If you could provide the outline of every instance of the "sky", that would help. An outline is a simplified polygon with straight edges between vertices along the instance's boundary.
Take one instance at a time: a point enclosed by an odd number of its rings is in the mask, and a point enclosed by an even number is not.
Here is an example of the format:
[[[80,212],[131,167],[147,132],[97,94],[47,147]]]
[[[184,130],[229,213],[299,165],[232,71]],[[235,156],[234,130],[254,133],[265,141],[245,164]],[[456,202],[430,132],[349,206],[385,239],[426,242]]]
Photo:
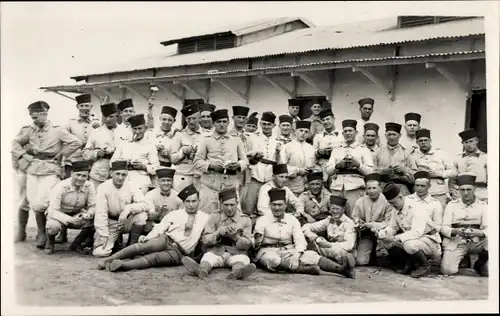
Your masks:
[[[69,117],[76,115],[76,108],[72,101],[52,93],[41,91],[38,87],[75,83],[69,76],[97,71],[118,64],[146,56],[171,52],[172,48],[161,46],[160,42],[182,33],[198,32],[210,28],[265,18],[285,16],[301,16],[319,26],[370,20],[404,14],[482,15],[485,10],[476,1],[472,7],[470,2],[417,2],[389,2],[265,2],[121,2],[68,2],[64,3],[38,2],[1,2],[1,87],[2,121],[9,120],[9,130],[16,132],[22,126],[31,123],[26,108],[28,104],[38,100],[46,100],[51,106],[51,120],[57,124],[64,124]]]

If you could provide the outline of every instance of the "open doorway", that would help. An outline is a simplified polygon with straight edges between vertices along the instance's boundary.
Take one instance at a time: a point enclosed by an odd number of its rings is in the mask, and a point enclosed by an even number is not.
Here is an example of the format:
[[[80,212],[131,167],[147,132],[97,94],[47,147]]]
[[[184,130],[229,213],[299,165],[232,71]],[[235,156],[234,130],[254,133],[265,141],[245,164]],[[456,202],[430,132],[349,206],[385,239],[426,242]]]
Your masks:
[[[477,90],[473,91],[471,96],[467,102],[467,111],[466,128],[471,128],[475,129],[477,133],[479,138],[479,142],[478,146],[481,151],[487,153],[487,117],[486,94],[486,89],[482,90]]]
[[[300,108],[299,115],[298,115],[302,120],[310,117],[311,115],[311,105],[315,104],[316,103],[322,104],[323,108],[325,108],[325,101],[327,100],[326,96],[300,96],[295,99],[301,100],[300,101]]]

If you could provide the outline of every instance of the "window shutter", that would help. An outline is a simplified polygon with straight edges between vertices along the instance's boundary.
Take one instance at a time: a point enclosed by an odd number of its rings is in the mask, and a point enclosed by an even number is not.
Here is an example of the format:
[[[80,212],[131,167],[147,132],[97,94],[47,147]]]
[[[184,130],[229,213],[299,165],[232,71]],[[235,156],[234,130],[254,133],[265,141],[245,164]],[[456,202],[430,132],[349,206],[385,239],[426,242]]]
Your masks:
[[[452,21],[467,19],[471,18],[469,17],[451,16],[441,16],[439,17],[438,18],[438,23],[442,23]]]
[[[192,53],[196,51],[196,40],[188,40],[186,41],[182,41],[178,43],[178,52],[179,54],[183,54]]]
[[[217,50],[222,49],[231,48],[235,47],[235,36],[231,35],[225,35],[227,36],[222,35],[221,36],[217,36],[215,39],[215,49]]]
[[[434,24],[435,22],[435,17],[433,16],[401,16],[403,17],[399,17],[399,27],[402,28],[419,26],[424,25]]]

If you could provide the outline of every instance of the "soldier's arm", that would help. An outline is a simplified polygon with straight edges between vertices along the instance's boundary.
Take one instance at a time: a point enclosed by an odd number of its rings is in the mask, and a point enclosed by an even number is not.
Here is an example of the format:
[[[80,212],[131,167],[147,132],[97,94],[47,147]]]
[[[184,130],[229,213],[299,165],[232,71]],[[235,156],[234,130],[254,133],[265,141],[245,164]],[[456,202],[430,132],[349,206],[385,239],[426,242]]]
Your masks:
[[[330,176],[334,174],[336,170],[336,165],[337,163],[334,152],[332,152],[332,153],[328,161],[327,160],[326,169],[326,173]]]
[[[96,208],[94,218],[94,225],[95,229],[99,236],[104,237],[109,237],[108,220],[108,213],[109,211],[107,198],[104,185],[100,185],[97,190],[96,203]]]
[[[122,156],[122,152],[123,144],[119,144],[113,154],[109,162],[110,166],[111,166],[114,161],[120,160],[120,159]]]
[[[14,139],[12,143],[12,150],[11,152],[13,161],[18,161],[23,155],[27,154],[27,150],[23,147],[29,143],[29,127],[27,126],[21,129],[19,133]]]
[[[488,208],[487,206],[483,208],[483,211],[481,217],[480,231],[485,235],[479,237],[483,237],[487,238],[488,236],[488,220],[487,216]]]
[[[258,199],[257,204],[257,216],[261,216],[272,213],[271,212],[270,205],[270,198],[269,200],[267,185],[263,185],[259,191]]]
[[[180,133],[176,133],[172,140],[171,151],[171,160],[174,165],[179,163],[185,158],[184,153],[181,148],[181,137]]]
[[[346,230],[344,234],[344,240],[345,241],[336,243],[334,244],[339,246],[343,249],[347,251],[353,250],[355,246],[356,242],[357,234],[356,230],[353,224],[349,223],[350,224],[344,224],[347,225]]]
[[[132,214],[138,214],[143,212],[147,212],[150,208],[150,204],[145,197],[143,193],[139,189],[135,187],[131,187],[132,200],[131,204],[127,205],[128,208]]]
[[[149,204],[148,216],[152,218],[155,218],[157,215],[158,217],[159,212],[157,212],[157,207],[155,201],[154,195],[155,193],[154,191],[150,191],[145,194],[145,197]],[[161,206],[158,207],[159,209]]]
[[[360,162],[359,171],[364,175],[370,174],[373,170],[373,158],[371,153],[367,148],[359,147],[358,146],[359,149],[362,153],[362,158]]]
[[[214,214],[211,214],[204,228],[204,230],[202,234],[201,241],[202,245],[206,248],[210,248],[216,246],[220,240],[218,231],[219,225],[219,215],[216,213],[212,213]]]
[[[313,139],[313,146],[315,154],[317,158],[321,158],[318,152],[319,148],[320,150],[319,141],[319,136],[320,135],[316,134]]]
[[[248,166],[249,165],[249,161],[246,155],[246,153],[242,141],[238,139],[237,144],[237,150],[238,162],[240,165],[240,171],[244,171]]]
[[[243,230],[239,236],[238,236],[235,247],[240,250],[247,251],[252,247],[252,225],[251,220],[249,217],[245,216],[246,217],[242,217],[243,225]]]
[[[395,236],[398,239],[403,243],[409,240],[412,240],[420,238],[424,235],[424,233],[427,223],[430,219],[429,215],[425,212],[421,211],[414,211],[410,230]]]
[[[254,229],[254,249],[258,250],[260,248],[264,238],[266,222],[266,218],[264,217],[261,217],[257,218],[256,223]]]
[[[207,156],[208,152],[208,144],[209,138],[205,138],[203,139],[202,139],[198,147],[194,160],[194,168],[199,171],[204,173],[208,173],[210,162]]]
[[[96,161],[98,157],[97,156],[98,151],[100,151],[95,148],[95,139],[94,139],[96,131],[93,131],[90,135],[88,140],[83,150],[82,154],[84,159],[88,161]]]
[[[442,204],[438,201],[436,200],[434,204],[433,216],[432,221],[437,225],[441,226],[443,221],[443,209]]]
[[[158,153],[154,145],[152,143],[149,147],[148,155],[148,159],[146,165],[146,170],[149,175],[155,175],[156,173],[156,168],[157,170],[160,166],[159,162]]]
[[[325,219],[318,221],[314,223],[306,223],[302,228],[304,235],[311,239],[316,235],[320,233],[326,232],[330,219],[330,217],[325,218]]]
[[[413,176],[417,169],[416,163],[414,157],[412,156],[407,152],[405,154],[405,169],[403,177],[409,182],[412,183],[414,182],[414,178]]]
[[[444,178],[454,178],[458,175],[456,171],[456,169],[453,164],[453,162],[443,150],[442,152],[443,158],[444,170],[442,176]]]
[[[60,211],[64,192],[65,192],[64,184],[63,182],[59,182],[52,191],[50,195],[50,199],[49,206],[47,210],[47,215],[64,224],[64,225],[68,225],[69,221],[71,221],[72,217]]]
[[[451,226],[453,221],[453,217],[454,209],[457,204],[452,201],[446,205],[443,216],[443,218],[441,226],[439,230],[442,235],[448,238],[452,238],[452,230]]]
[[[294,245],[297,252],[303,252],[306,250],[307,246],[307,242],[306,240],[300,224],[298,220],[295,218],[292,219],[293,231],[292,230],[293,241]]]
[[[389,222],[387,226],[383,229],[380,231],[388,236],[394,236],[397,232],[399,230],[399,226],[397,222],[396,215],[396,210],[394,209],[392,209],[391,213],[391,217]]]
[[[74,135],[70,133],[65,129],[60,128],[59,133],[59,139],[63,145],[63,149],[61,151],[62,156],[67,157],[71,156],[74,153],[82,146],[82,144],[78,138]]]
[[[363,221],[364,221],[363,217],[364,217],[362,198],[358,198],[360,199],[356,200],[355,204],[353,208],[352,215],[353,220],[358,219],[356,220]]]
[[[288,203],[294,207],[296,213],[300,214],[304,214],[304,203],[297,197],[295,195],[288,187],[285,187],[286,193],[288,199]]]
[[[149,240],[154,238],[166,232],[172,224],[173,220],[172,219],[173,215],[172,214],[174,213],[169,213],[161,220],[159,224],[153,226],[153,228],[150,233],[149,232],[146,236],[146,240]]]
[[[374,229],[379,230],[383,229],[388,226],[389,222],[390,223],[393,212],[393,207],[387,202],[386,201],[382,207],[383,209],[382,213],[383,219],[381,222],[372,222]]]
[[[87,182],[88,190],[88,195],[86,204],[87,210],[88,213],[93,217],[95,216],[96,208],[96,190],[94,186],[91,182]]]

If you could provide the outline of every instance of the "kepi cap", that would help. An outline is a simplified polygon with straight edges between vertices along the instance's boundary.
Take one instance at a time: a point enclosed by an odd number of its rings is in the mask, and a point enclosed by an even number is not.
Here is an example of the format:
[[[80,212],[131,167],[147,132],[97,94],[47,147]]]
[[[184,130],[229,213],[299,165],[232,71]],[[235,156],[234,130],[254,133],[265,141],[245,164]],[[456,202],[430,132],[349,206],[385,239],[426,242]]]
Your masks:
[[[347,199],[338,196],[332,195],[330,197],[330,203],[331,205],[335,205],[343,207],[346,205]]]
[[[163,178],[173,178],[175,173],[175,170],[170,168],[159,168],[161,169],[157,169],[156,172],[158,179]]]
[[[108,103],[106,104],[101,105],[101,112],[104,117],[107,117],[114,113],[118,113],[118,109],[115,103]]]
[[[307,176],[307,181],[309,182],[318,180],[323,181],[323,173],[321,172],[315,172],[313,173],[309,173]]]
[[[365,98],[363,98],[359,100],[358,101],[359,106],[362,106],[366,104],[373,105],[374,105],[374,99],[369,97]]]
[[[273,165],[272,170],[273,168],[273,173],[274,175],[283,174],[288,174],[288,169],[286,164],[275,164],[277,165]]]
[[[169,106],[163,106],[161,112],[161,114],[168,114],[174,118],[174,120],[178,112],[177,109],[174,108]]]
[[[75,99],[77,103],[78,104],[91,103],[91,94],[80,94],[82,95],[78,95]]]
[[[235,188],[233,187],[222,190],[222,191],[219,192],[219,199],[223,202],[233,198],[236,199],[237,197],[237,192]]]
[[[217,110],[211,113],[211,117],[213,122],[216,122],[217,120],[224,119],[229,119],[228,110],[224,109],[219,109],[221,110]]]
[[[187,186],[178,193],[178,197],[183,201],[184,201],[190,196],[194,194],[199,193],[193,184],[191,184]]]
[[[251,110],[247,107],[243,106],[234,106],[232,107],[233,111],[233,115],[236,116],[248,116],[249,110]]]
[[[297,121],[296,123],[296,127],[297,131],[299,129],[310,129],[311,125],[311,123],[310,121],[300,120],[302,121]]]
[[[279,201],[286,201],[286,192],[284,189],[272,188],[268,191],[269,199],[270,197],[270,202]]]
[[[132,116],[128,119],[128,123],[129,121],[131,127],[136,127],[141,125],[145,125],[146,124],[146,120],[145,119],[144,114],[137,114]]]
[[[401,133],[402,125],[397,123],[391,122],[387,122],[389,123],[385,123],[386,132],[391,131],[393,131],[400,134]]]
[[[463,142],[475,137],[477,137],[477,134],[475,130],[473,129],[467,129],[457,134],[461,137],[462,141]]]
[[[76,172],[89,171],[90,167],[88,162],[86,161],[80,160],[82,161],[75,161],[71,162],[71,170],[72,172]]]
[[[50,108],[50,106],[44,101],[37,101],[35,102],[30,104],[28,107],[29,112],[45,112],[49,110]]]
[[[416,139],[418,139],[422,137],[430,138],[431,136],[431,131],[428,129],[420,129],[416,131]]]
[[[410,113],[405,114],[405,122],[407,122],[411,120],[416,121],[420,123],[421,119],[421,115],[417,113],[410,112]]]
[[[127,108],[132,107],[134,107],[133,100],[131,99],[125,99],[118,103],[117,108],[121,111],[122,111]]]
[[[273,112],[267,111],[265,112],[263,112],[261,117],[261,121],[265,121],[274,124],[275,122],[276,116]]]
[[[386,200],[390,201],[391,200],[397,197],[400,193],[400,187],[393,183],[390,183],[386,185],[383,191],[383,195],[385,196]]]
[[[116,160],[118,161],[113,161],[111,165],[111,170],[115,171],[118,170],[128,170],[128,162],[125,160]]]

